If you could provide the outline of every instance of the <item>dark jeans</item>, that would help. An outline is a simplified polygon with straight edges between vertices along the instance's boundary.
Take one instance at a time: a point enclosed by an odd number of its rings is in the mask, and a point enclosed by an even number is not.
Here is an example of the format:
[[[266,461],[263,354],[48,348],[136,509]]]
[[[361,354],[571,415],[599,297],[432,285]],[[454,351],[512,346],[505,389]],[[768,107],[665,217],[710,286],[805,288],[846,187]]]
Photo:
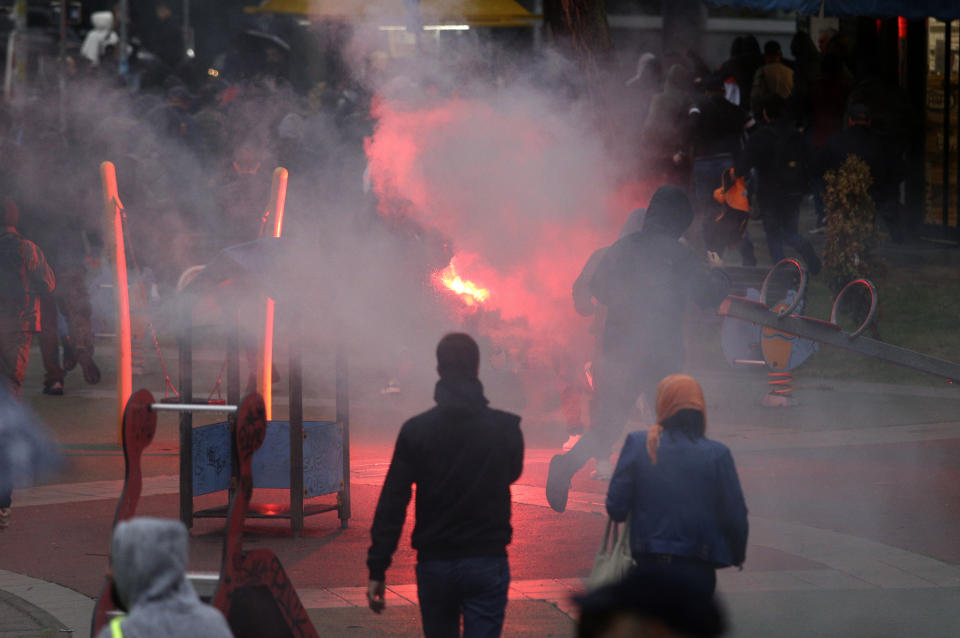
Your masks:
[[[659,381],[668,375],[679,372],[683,353],[677,353],[676,362],[654,357],[642,352],[620,353],[625,356],[636,355],[631,361],[619,356],[604,355],[595,367],[594,376],[594,394],[590,404],[591,422],[590,429],[564,457],[571,470],[578,471],[592,458],[607,460],[613,451],[613,447],[628,421],[638,397],[642,395],[650,402],[655,396]]]
[[[91,321],[92,309],[85,278],[85,267],[81,264],[62,268],[57,271],[57,286],[54,294],[41,297],[41,331],[39,337],[39,342],[45,373],[44,384],[49,385],[55,382],[64,380],[65,372],[61,366],[60,339],[57,320],[58,310],[66,320],[68,332],[63,338],[65,354],[67,346],[72,348],[74,360],[78,353],[86,357],[92,357],[94,353],[94,339]]]
[[[638,568],[646,568],[674,574],[678,580],[699,594],[711,596],[715,593],[716,583],[716,569],[713,565],[696,559],[677,556],[654,554],[634,554],[634,559],[637,563]]]
[[[507,557],[475,557],[457,559],[420,561],[416,567],[417,584],[424,636],[428,638],[454,638],[460,636],[460,618],[463,617],[463,638],[498,638],[501,634],[504,621],[510,575]]]
[[[771,258],[774,264],[785,258],[784,244],[794,248],[803,258],[812,275],[819,272],[821,264],[812,246],[799,232],[799,199],[794,197],[780,197],[778,198],[764,198],[760,200],[760,206],[763,219],[763,225]]]

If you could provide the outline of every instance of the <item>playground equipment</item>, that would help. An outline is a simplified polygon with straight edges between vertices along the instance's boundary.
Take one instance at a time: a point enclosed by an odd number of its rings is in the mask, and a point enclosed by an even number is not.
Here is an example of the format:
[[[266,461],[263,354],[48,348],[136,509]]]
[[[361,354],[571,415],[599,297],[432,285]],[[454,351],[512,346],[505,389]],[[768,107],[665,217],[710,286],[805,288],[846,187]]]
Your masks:
[[[127,273],[126,251],[123,226],[123,206],[119,198],[115,165],[111,161],[101,162],[100,169],[105,218],[107,241],[110,257],[114,265],[114,280],[113,284],[116,316],[117,356],[117,412],[118,438],[121,438],[124,408],[132,393],[132,350],[129,291]]]
[[[237,489],[233,491],[230,500],[226,536],[223,547],[219,584],[213,599],[213,605],[221,610],[236,638],[258,638],[276,636],[293,636],[299,638],[316,638],[317,634],[293,586],[274,552],[263,548],[244,552],[242,545],[243,525],[248,512],[254,484],[253,471],[254,454],[265,441],[267,434],[264,399],[258,395],[248,395],[240,405],[234,420],[234,457],[237,462]]]
[[[146,390],[140,390],[131,396],[124,409],[121,424],[122,443],[125,465],[125,474],[123,487],[114,518],[113,527],[119,522],[134,517],[142,490],[142,476],[141,459],[144,451],[152,441],[155,435],[157,423],[157,414],[150,409],[154,401],[152,394]],[[110,612],[118,609],[117,603],[113,600],[109,580],[106,580],[97,599],[92,617],[91,636],[96,636],[100,628],[108,622]]]
[[[784,260],[775,265],[768,273],[762,288],[760,301],[729,295],[718,310],[718,314],[736,318],[792,335],[843,349],[944,378],[951,382],[960,380],[960,364],[940,359],[864,336],[864,332],[875,322],[878,308],[878,293],[876,287],[867,279],[857,279],[847,284],[838,294],[832,307],[830,319],[826,321],[806,316],[792,314],[804,296],[807,278],[805,268],[795,260]],[[775,310],[768,297],[769,283],[774,270],[789,263],[799,270],[801,276],[797,293],[791,303]],[[841,305],[844,298],[858,288],[866,290],[870,297],[870,304],[865,317],[857,328],[850,332],[843,330],[838,323]]]
[[[263,399],[258,394],[248,395],[239,406],[215,406],[205,405],[183,406],[156,402],[148,390],[140,390],[130,398],[124,411],[122,432],[125,463],[125,481],[113,524],[134,516],[142,488],[141,455],[155,435],[158,411],[171,409],[210,410],[216,409],[230,414],[231,454],[236,461],[236,489],[231,492],[228,519],[219,574],[193,573],[187,575],[203,598],[203,587],[213,585],[212,603],[224,614],[236,638],[286,636],[315,638],[317,634],[292,584],[275,553],[265,548],[244,553],[242,545],[243,528],[253,490],[253,457],[264,441],[267,429]],[[97,600],[91,622],[91,635],[95,636],[119,608],[111,593],[110,582],[106,581]]]
[[[272,381],[275,301],[269,296],[266,301],[264,328],[264,337],[262,343],[262,348],[259,359],[260,367],[258,374],[258,390],[264,399],[267,420],[272,419]],[[277,167],[274,172],[269,203],[262,222],[273,221],[269,236],[275,238],[281,238],[288,177],[288,171],[281,167]],[[260,236],[264,235],[265,228],[261,228]]]
[[[179,400],[157,408],[180,411],[180,518],[190,528],[195,517],[227,517],[226,506],[193,511],[193,497],[230,489],[236,472],[230,453],[230,425],[226,421],[193,428],[193,413],[204,411],[235,412],[240,399],[239,326],[236,301],[229,296],[239,290],[244,296],[255,290],[277,299],[283,278],[266,276],[265,269],[279,268],[287,248],[282,239],[270,238],[225,249],[181,291]],[[289,392],[289,421],[268,420],[263,446],[253,458],[253,487],[289,489],[289,505],[272,504],[251,506],[247,516],[265,518],[289,518],[294,534],[302,532],[305,517],[336,510],[342,527],[346,527],[350,516],[348,372],[346,355],[340,346],[335,353],[336,397],[335,419],[331,421],[303,421],[301,354],[296,344],[301,343],[296,303],[289,297],[277,300],[281,307],[291,310],[285,328],[290,341],[288,374]],[[195,401],[193,391],[193,308],[197,300],[208,295],[220,298],[226,321],[226,349],[227,405]],[[305,499],[336,494],[336,503],[305,503]]]

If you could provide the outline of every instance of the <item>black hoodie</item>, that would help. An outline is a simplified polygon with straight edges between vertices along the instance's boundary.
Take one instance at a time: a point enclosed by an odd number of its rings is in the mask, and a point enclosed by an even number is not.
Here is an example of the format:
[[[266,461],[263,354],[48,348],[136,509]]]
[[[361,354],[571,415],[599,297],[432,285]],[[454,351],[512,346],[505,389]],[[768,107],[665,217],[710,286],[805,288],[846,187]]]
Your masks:
[[[720,269],[709,269],[679,239],[688,228],[693,218],[693,210],[685,193],[677,187],[663,185],[654,195],[649,204],[643,230],[621,238],[605,252],[590,283],[590,292],[607,310],[602,346],[604,354],[640,363],[646,360],[656,359],[678,369],[683,360],[682,325],[687,301],[692,300],[704,307],[717,306],[725,297],[730,283]]]
[[[372,542],[367,561],[371,580],[383,580],[399,540],[414,483],[417,489],[412,547],[418,551],[418,560],[492,556],[504,556],[512,537],[510,485],[519,478],[523,467],[523,440],[517,415],[489,408],[480,381],[475,378],[438,380],[435,392],[436,407],[410,419],[402,426],[377,506],[371,531]]]

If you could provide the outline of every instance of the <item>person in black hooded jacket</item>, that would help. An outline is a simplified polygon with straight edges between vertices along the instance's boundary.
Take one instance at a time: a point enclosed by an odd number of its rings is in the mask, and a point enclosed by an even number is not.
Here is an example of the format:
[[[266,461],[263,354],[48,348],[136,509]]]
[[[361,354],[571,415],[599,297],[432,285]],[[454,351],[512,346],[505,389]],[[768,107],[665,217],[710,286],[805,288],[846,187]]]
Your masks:
[[[446,335],[437,346],[439,380],[434,393],[437,406],[408,420],[401,428],[375,513],[367,562],[370,579],[367,596],[372,611],[379,613],[385,606],[385,574],[400,538],[413,483],[417,488],[412,546],[417,550],[417,584],[424,634],[428,638],[458,637],[462,613],[465,636],[499,636],[502,630],[510,578],[506,549],[512,538],[510,485],[518,479],[523,469],[524,444],[517,415],[489,408],[478,376],[479,348],[470,335],[455,333]]]
[[[605,251],[590,282],[591,295],[607,309],[602,338],[600,361],[594,366],[594,395],[590,406],[591,428],[567,454],[554,456],[551,460],[546,489],[548,503],[557,511],[564,512],[571,479],[592,457],[597,459],[598,478],[613,472],[609,459],[614,445],[628,419],[638,397],[643,393],[650,399],[661,378],[681,371],[684,359],[682,324],[687,301],[692,300],[704,307],[716,306],[724,299],[729,288],[729,280],[722,270],[708,267],[685,245],[678,241],[691,224],[694,214],[687,195],[676,186],[662,186],[650,200],[642,230],[622,237]]]

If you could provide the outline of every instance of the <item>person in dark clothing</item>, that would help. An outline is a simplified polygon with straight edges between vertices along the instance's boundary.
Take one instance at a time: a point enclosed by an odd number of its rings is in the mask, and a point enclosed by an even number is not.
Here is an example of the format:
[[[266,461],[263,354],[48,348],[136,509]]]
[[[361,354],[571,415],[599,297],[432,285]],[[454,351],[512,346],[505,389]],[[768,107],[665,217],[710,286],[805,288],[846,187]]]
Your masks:
[[[750,110],[752,88],[755,74],[764,63],[764,57],[758,41],[753,35],[735,37],[731,47],[730,58],[721,65],[720,74],[724,77],[734,76],[739,90],[739,106],[746,111]]]
[[[55,276],[44,255],[37,245],[23,237],[16,231],[19,218],[19,209],[11,198],[5,198],[2,223],[0,230],[0,376],[14,397],[20,397],[33,335],[39,331],[41,325],[40,296],[53,293],[55,286]]]
[[[764,122],[750,137],[736,164],[735,173],[738,178],[744,176],[754,169],[757,174],[756,199],[762,219],[771,258],[774,264],[785,258],[784,244],[791,246],[800,253],[812,275],[819,272],[821,263],[809,242],[799,234],[799,205],[802,198],[809,190],[809,173],[807,153],[802,137],[784,116],[786,103],[779,95],[770,95],[763,102],[762,115]]]
[[[810,139],[814,155],[836,134],[843,129],[845,110],[851,87],[851,80],[845,72],[842,59],[836,54],[823,55],[820,67],[820,77],[810,86]],[[821,178],[815,174],[814,179],[814,193],[817,216],[817,226],[812,232],[823,232],[825,225],[825,212],[822,197],[824,186]]]
[[[620,581],[597,589],[574,600],[580,608],[576,638],[607,638],[649,636],[661,638],[713,638],[725,634],[727,630],[726,614],[714,595],[703,594],[689,578],[663,565],[642,565],[634,568]]]
[[[605,251],[590,284],[591,295],[607,309],[602,338],[601,360],[594,365],[594,395],[591,404],[591,429],[568,453],[556,456],[551,460],[546,489],[548,503],[557,511],[564,512],[571,479],[592,457],[608,466],[613,446],[626,423],[639,395],[650,397],[660,379],[681,369],[684,358],[682,327],[687,301],[691,299],[703,306],[717,306],[725,297],[730,284],[727,276],[720,269],[708,269],[689,248],[678,241],[693,220],[693,211],[686,194],[676,186],[662,186],[651,199],[642,231],[623,237]]]
[[[742,148],[742,141],[751,119],[743,110],[729,102],[724,95],[723,78],[718,75],[711,75],[704,79],[702,86],[705,95],[691,107],[690,112],[694,163],[693,168],[694,194],[700,223],[704,236],[704,243],[707,250],[721,252],[710,237],[709,226],[720,211],[712,193],[720,186],[722,173],[732,167]],[[739,245],[744,266],[756,266],[752,243],[747,240]]]
[[[692,79],[686,68],[680,65],[673,65],[668,72],[663,92],[654,97],[642,129],[642,143],[646,153],[650,169],[664,183],[679,185],[686,185],[689,177],[689,160],[686,156],[689,139],[688,111],[692,102]]]
[[[177,19],[174,15],[170,3],[166,0],[161,0],[154,5],[154,19],[148,22],[147,27],[143,29],[141,35],[144,41],[145,48],[155,55],[169,71],[175,70],[184,58],[186,52],[183,37],[183,31]]]
[[[435,391],[437,406],[408,420],[401,429],[375,512],[367,561],[369,572],[368,603],[376,614],[385,608],[385,574],[398,543],[414,483],[417,488],[412,546],[417,550],[417,585],[424,635],[428,638],[459,636],[461,614],[466,638],[501,636],[510,577],[506,548],[512,539],[510,486],[522,474],[524,449],[519,416],[490,408],[478,378],[479,350],[475,341],[465,333],[447,334],[437,345],[438,381]]]
[[[590,290],[590,285],[597,268],[609,246],[604,246],[594,251],[590,256],[572,286],[572,295],[575,311],[581,316],[594,318],[590,328],[590,333],[594,339],[593,361],[598,360],[600,355],[599,348],[601,341],[600,336],[602,332],[605,311],[596,302]],[[647,210],[639,208],[631,212],[621,229],[619,238],[641,231]],[[565,452],[571,449],[583,435],[584,428],[582,423],[577,427],[568,422],[568,439],[562,448]],[[592,366],[592,360],[588,365]]]
[[[856,155],[868,165],[873,181],[869,190],[876,206],[877,214],[887,225],[894,240],[898,242],[903,240],[899,219],[899,187],[906,170],[901,153],[890,145],[873,129],[870,109],[864,105],[856,104],[850,108],[847,128],[834,135],[817,153],[815,161],[817,174],[822,179],[826,172],[838,169],[849,155]]]
[[[84,230],[78,220],[73,218],[60,218],[37,229],[37,241],[42,247],[56,275],[58,283],[55,293],[41,297],[41,310],[42,316],[39,344],[45,372],[43,393],[56,396],[63,395],[66,374],[79,364],[87,384],[99,383],[101,373],[93,358],[95,346],[92,324],[92,308],[86,278],[87,246],[99,245],[99,239]],[[62,337],[58,328],[58,313],[64,317],[68,331]]]

